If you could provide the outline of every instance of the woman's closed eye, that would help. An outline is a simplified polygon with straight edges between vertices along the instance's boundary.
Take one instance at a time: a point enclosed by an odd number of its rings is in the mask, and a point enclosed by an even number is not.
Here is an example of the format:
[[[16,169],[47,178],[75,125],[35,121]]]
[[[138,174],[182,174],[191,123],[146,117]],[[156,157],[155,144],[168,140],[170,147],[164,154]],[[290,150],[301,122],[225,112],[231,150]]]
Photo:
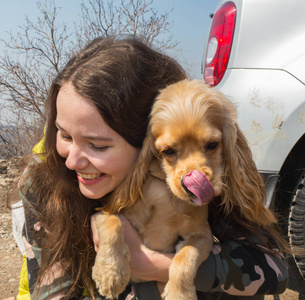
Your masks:
[[[90,144],[90,147],[95,151],[105,151],[109,149],[111,147],[109,146],[99,146],[92,144]]]
[[[66,141],[71,141],[72,139],[70,136],[65,134],[60,131],[58,131],[60,138],[61,138]]]

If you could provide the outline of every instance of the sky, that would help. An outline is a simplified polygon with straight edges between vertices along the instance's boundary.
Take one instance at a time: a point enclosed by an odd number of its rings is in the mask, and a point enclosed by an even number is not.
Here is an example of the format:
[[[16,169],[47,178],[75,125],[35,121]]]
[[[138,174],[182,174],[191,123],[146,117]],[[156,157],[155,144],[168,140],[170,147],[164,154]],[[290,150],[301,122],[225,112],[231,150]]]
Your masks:
[[[206,37],[208,33],[211,21],[210,14],[214,13],[219,0],[153,0],[153,7],[157,9],[160,14],[168,12],[173,8],[168,21],[173,22],[173,26],[168,34],[173,35],[173,40],[178,42],[178,48],[180,50],[170,54],[180,62],[191,78],[202,79],[201,66],[203,55],[203,50]],[[8,32],[16,33],[20,31],[19,27],[25,25],[25,16],[34,21],[38,18],[39,12],[36,4],[36,0],[0,0],[1,9],[0,12],[0,38],[6,40],[9,38]],[[54,0],[56,5],[61,8],[59,16],[72,24],[80,18],[80,1],[76,0]]]

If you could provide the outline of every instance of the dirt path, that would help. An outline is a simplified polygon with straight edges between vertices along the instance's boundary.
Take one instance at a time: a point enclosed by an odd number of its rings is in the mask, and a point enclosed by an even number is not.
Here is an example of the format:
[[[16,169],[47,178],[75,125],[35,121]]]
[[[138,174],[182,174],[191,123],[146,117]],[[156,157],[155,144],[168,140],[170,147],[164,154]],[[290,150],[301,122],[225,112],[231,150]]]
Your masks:
[[[18,291],[19,281],[19,276],[22,263],[22,256],[12,236],[11,231],[11,216],[10,212],[3,213],[2,210],[0,218],[0,253],[1,257],[0,264],[0,299],[4,299],[10,296],[16,296]]]

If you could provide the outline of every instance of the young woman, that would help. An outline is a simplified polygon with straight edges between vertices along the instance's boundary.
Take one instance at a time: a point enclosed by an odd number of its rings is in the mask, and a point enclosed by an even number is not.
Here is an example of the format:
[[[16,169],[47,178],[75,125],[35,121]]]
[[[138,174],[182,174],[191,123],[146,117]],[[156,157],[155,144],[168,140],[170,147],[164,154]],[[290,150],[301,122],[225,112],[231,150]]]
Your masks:
[[[170,84],[186,78],[186,74],[175,61],[147,46],[135,38],[99,38],[93,41],[71,59],[55,79],[50,89],[46,105],[46,115],[47,121],[42,159],[36,157],[25,172],[20,185],[20,193],[24,204],[26,215],[24,238],[27,250],[27,269],[30,293],[33,299],[80,299],[85,296],[101,300],[90,277],[95,255],[94,247],[99,247],[94,220],[95,208],[103,206],[107,200],[107,196],[123,181],[137,157],[146,133],[150,109],[159,90]],[[280,242],[275,232],[268,232],[263,229],[257,232],[257,236],[251,235],[250,224],[244,223],[243,233],[249,231],[245,238],[241,234],[234,216],[223,216],[214,205],[211,221],[213,232],[220,241],[214,248],[208,260],[200,267],[196,281],[199,299],[229,298],[240,296],[249,296],[260,299],[267,293],[280,293],[285,290],[287,281],[287,271],[284,260],[273,248],[279,248]],[[126,289],[119,299],[160,299],[160,293],[168,277],[168,268],[173,254],[164,254],[155,252],[145,247],[137,234],[125,218],[121,217],[125,230],[125,238],[130,248],[132,274],[146,282]]]

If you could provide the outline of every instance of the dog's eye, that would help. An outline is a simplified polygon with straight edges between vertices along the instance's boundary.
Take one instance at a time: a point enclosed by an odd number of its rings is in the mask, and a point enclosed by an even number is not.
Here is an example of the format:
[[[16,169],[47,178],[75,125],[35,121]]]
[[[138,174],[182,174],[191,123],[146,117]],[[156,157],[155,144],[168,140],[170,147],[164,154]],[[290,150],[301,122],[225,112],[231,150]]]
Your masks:
[[[162,154],[168,156],[175,155],[176,153],[176,151],[175,150],[171,148],[167,148],[167,149],[161,151]]]
[[[206,149],[210,151],[216,149],[219,143],[217,142],[212,142],[208,144],[207,145]]]

